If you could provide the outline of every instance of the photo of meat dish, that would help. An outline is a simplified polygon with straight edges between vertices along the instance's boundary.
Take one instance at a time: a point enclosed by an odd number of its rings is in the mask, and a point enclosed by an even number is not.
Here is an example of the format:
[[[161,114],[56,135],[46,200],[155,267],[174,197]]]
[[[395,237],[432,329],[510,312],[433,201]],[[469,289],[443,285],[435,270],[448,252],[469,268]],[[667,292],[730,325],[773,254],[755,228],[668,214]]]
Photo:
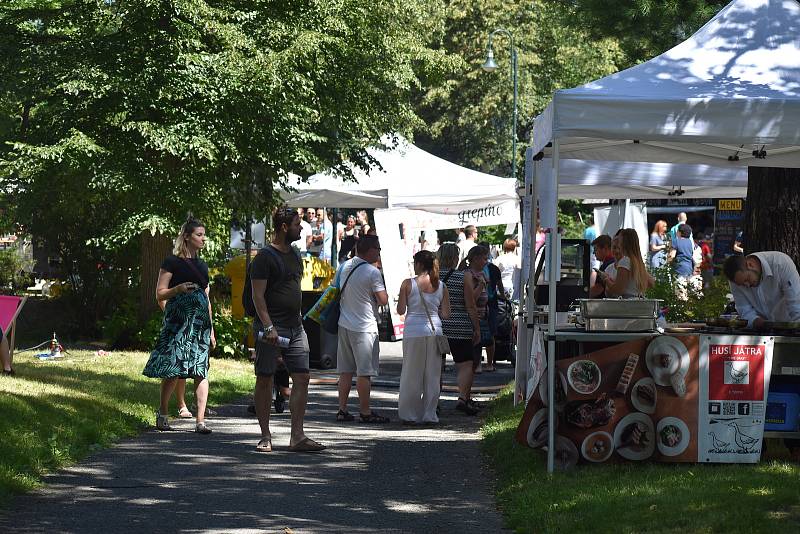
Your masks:
[[[659,434],[660,439],[662,444],[667,447],[674,447],[680,443],[682,436],[681,430],[677,426],[673,425],[665,425],[661,430]]]
[[[567,371],[567,379],[569,383],[575,391],[581,394],[590,394],[597,390],[601,381],[601,373],[597,364],[590,360],[581,360],[575,362],[570,365]]]
[[[622,433],[622,446],[630,448],[637,452],[645,450],[651,438],[651,437],[646,426],[640,422],[634,422],[625,428]]]
[[[639,411],[644,413],[651,414],[655,413],[658,397],[658,390],[652,378],[646,377],[637,381],[634,385],[631,391],[631,402],[634,408]]]
[[[644,460],[652,456],[656,447],[656,438],[654,425],[652,419],[646,414],[639,412],[634,412],[622,418],[614,429],[614,446],[618,454],[624,458],[637,461]]]
[[[638,364],[639,355],[632,353],[628,356],[625,367],[616,386],[615,391],[621,395],[625,395],[628,389],[632,377],[636,368],[637,362]]]
[[[604,395],[593,401],[575,401],[567,404],[565,411],[566,419],[569,423],[580,428],[587,429],[607,425],[612,419],[617,411],[613,399],[609,399]]]

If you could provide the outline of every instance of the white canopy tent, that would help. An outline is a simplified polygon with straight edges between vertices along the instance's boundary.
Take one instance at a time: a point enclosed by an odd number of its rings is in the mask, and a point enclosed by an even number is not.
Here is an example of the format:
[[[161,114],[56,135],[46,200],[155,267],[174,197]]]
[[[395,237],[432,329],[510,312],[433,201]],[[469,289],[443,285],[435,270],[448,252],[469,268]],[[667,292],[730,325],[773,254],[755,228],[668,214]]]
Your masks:
[[[753,166],[800,167],[800,4],[795,0],[734,0],[690,38],[658,57],[629,69],[576,88],[556,92],[551,103],[535,123],[531,154],[544,150],[552,156],[549,179],[558,198],[561,161],[570,159],[707,165],[731,168]],[[550,307],[548,330],[548,392],[554,392],[555,307]],[[548,471],[554,468],[554,399],[549,398]],[[548,261],[550,288],[549,301],[554,303],[559,262]],[[558,233],[549,233],[548,238],[548,259],[559,257]],[[681,185],[700,186],[709,183],[698,179]],[[553,228],[556,221],[545,219],[543,206],[543,226]]]
[[[402,138],[399,146],[389,151],[371,149],[370,154],[381,164],[370,170],[369,174],[360,169],[355,169],[356,181],[345,182],[339,177],[327,172],[311,176],[307,183],[294,184],[298,191],[285,193],[283,197],[290,206],[299,207],[316,206],[358,208],[403,208],[427,212],[439,216],[429,217],[431,227],[439,229],[462,227],[469,224],[484,225],[514,223],[519,221],[519,197],[513,180],[471,170],[449,162],[424,151]]]
[[[680,198],[744,198],[747,192],[747,167],[722,167],[709,165],[615,161],[595,161],[562,159],[559,164],[559,177],[558,198],[565,199],[603,198],[608,199],[663,199],[680,190]],[[537,168],[537,176],[541,184],[552,184],[552,160],[546,157]],[[540,203],[549,201],[544,195],[545,191],[553,195],[556,191],[539,188]]]

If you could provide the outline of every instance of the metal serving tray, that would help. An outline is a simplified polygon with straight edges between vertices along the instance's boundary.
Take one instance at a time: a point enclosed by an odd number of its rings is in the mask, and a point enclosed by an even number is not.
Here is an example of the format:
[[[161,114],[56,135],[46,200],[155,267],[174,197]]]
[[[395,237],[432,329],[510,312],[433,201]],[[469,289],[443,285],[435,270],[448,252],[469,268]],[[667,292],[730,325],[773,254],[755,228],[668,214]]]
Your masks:
[[[611,318],[642,318],[655,320],[658,316],[660,300],[656,299],[579,299],[580,309],[582,318],[587,321],[594,318],[606,319]]]
[[[629,332],[652,331],[656,331],[656,320],[652,318],[591,318],[585,320],[585,330],[588,332]]]

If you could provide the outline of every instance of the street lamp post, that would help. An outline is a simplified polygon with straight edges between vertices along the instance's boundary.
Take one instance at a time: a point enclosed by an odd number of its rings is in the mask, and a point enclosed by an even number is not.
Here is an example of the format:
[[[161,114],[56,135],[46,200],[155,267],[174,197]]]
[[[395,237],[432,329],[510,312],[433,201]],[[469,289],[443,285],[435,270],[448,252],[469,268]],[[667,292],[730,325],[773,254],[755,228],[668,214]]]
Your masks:
[[[517,52],[514,46],[514,41],[513,34],[509,31],[503,28],[498,28],[491,32],[488,37],[487,52],[486,60],[482,67],[486,72],[492,72],[496,70],[498,66],[494,59],[493,48],[493,42],[495,35],[500,34],[507,35],[510,41],[511,59],[511,66],[513,86],[513,115],[511,128],[512,146],[512,156],[511,160],[512,168],[512,177],[517,180],[516,167],[517,154],[516,150],[517,130],[516,132],[518,109],[517,102],[518,96],[517,73]]]

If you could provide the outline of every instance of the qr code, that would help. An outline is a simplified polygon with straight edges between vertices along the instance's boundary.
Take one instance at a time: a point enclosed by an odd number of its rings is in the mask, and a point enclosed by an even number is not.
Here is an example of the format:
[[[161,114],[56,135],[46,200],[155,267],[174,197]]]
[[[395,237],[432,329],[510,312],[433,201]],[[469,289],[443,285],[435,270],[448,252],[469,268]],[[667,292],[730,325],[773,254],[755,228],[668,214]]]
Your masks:
[[[735,415],[736,413],[736,403],[730,402],[727,402],[723,403],[722,411],[722,415]]]

